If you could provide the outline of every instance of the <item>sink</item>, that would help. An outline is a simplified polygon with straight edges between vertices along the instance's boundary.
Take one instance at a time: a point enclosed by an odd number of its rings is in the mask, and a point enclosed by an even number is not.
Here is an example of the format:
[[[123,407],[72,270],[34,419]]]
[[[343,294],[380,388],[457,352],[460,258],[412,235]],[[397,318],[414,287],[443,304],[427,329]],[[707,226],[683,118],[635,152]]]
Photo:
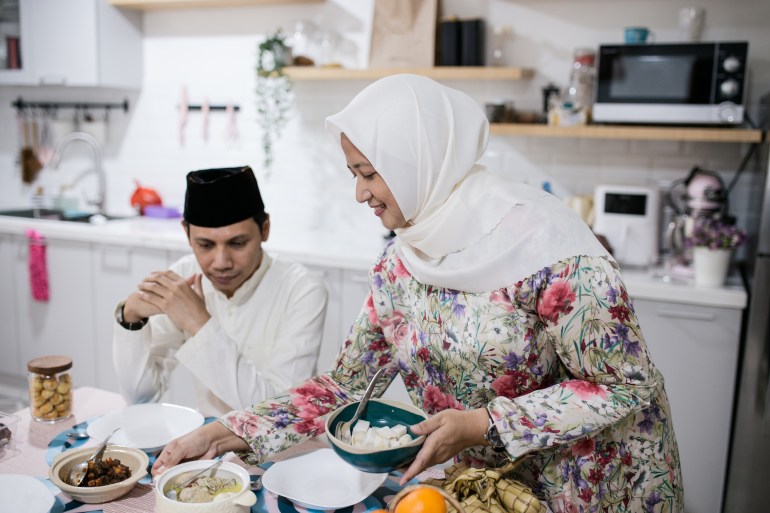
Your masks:
[[[63,221],[85,223],[89,223],[95,214],[82,212],[69,212],[57,209],[50,209],[43,208],[39,209],[29,209],[7,210],[0,211],[0,216],[6,216],[33,219],[58,220]],[[107,220],[122,219],[124,216],[117,216],[103,215]]]

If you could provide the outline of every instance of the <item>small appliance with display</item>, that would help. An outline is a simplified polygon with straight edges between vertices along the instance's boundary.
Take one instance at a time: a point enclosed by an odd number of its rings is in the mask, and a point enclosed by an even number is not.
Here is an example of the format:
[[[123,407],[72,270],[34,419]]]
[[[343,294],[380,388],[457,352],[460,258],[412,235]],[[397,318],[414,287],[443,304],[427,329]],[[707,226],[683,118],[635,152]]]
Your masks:
[[[658,189],[638,186],[600,185],[595,189],[594,200],[595,218],[593,230],[596,234],[603,235],[611,245],[614,258],[621,264],[637,266],[645,266],[657,263],[659,247],[658,243],[660,202]]]
[[[603,45],[599,48],[593,121],[601,123],[728,125],[738,125],[744,122],[746,71],[748,42],[689,42],[691,43]]]

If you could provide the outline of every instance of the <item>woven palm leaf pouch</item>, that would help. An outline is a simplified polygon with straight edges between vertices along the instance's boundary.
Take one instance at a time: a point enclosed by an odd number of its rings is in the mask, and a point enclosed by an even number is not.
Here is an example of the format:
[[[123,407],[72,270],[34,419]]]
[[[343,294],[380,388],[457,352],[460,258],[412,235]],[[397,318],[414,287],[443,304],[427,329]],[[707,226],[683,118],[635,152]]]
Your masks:
[[[547,510],[530,488],[522,483],[504,476],[513,470],[517,464],[513,463],[497,469],[481,468],[470,468],[464,465],[455,465],[445,468],[445,479],[429,479],[423,482],[440,488],[457,499],[462,509],[458,510],[454,503],[449,502],[448,513],[545,513]]]

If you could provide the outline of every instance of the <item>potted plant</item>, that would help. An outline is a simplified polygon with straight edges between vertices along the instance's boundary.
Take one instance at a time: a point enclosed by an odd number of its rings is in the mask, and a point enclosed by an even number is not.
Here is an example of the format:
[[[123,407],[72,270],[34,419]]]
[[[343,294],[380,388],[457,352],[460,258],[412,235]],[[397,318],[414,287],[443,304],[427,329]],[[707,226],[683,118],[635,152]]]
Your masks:
[[[285,38],[279,28],[274,34],[267,37],[258,47],[256,90],[257,102],[257,121],[262,133],[263,161],[265,169],[269,171],[273,161],[273,143],[280,135],[288,120],[293,102],[293,85],[291,80],[284,72],[284,67],[291,63],[291,48],[285,43]]]
[[[693,260],[695,275],[695,281],[696,285],[713,286],[720,286],[724,283],[733,250],[746,242],[746,231],[733,224],[725,222],[719,219],[709,218],[702,218],[695,221],[692,234],[686,241],[687,245],[693,248]]]

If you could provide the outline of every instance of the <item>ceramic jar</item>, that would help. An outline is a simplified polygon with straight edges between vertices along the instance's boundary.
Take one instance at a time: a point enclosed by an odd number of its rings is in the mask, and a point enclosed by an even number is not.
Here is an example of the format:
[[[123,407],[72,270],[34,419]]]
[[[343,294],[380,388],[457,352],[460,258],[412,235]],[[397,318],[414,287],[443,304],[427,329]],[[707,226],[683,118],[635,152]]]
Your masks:
[[[699,246],[693,247],[693,260],[695,283],[698,286],[718,287],[723,285],[725,281],[729,267],[732,251],[728,249],[711,249],[707,247]]]

